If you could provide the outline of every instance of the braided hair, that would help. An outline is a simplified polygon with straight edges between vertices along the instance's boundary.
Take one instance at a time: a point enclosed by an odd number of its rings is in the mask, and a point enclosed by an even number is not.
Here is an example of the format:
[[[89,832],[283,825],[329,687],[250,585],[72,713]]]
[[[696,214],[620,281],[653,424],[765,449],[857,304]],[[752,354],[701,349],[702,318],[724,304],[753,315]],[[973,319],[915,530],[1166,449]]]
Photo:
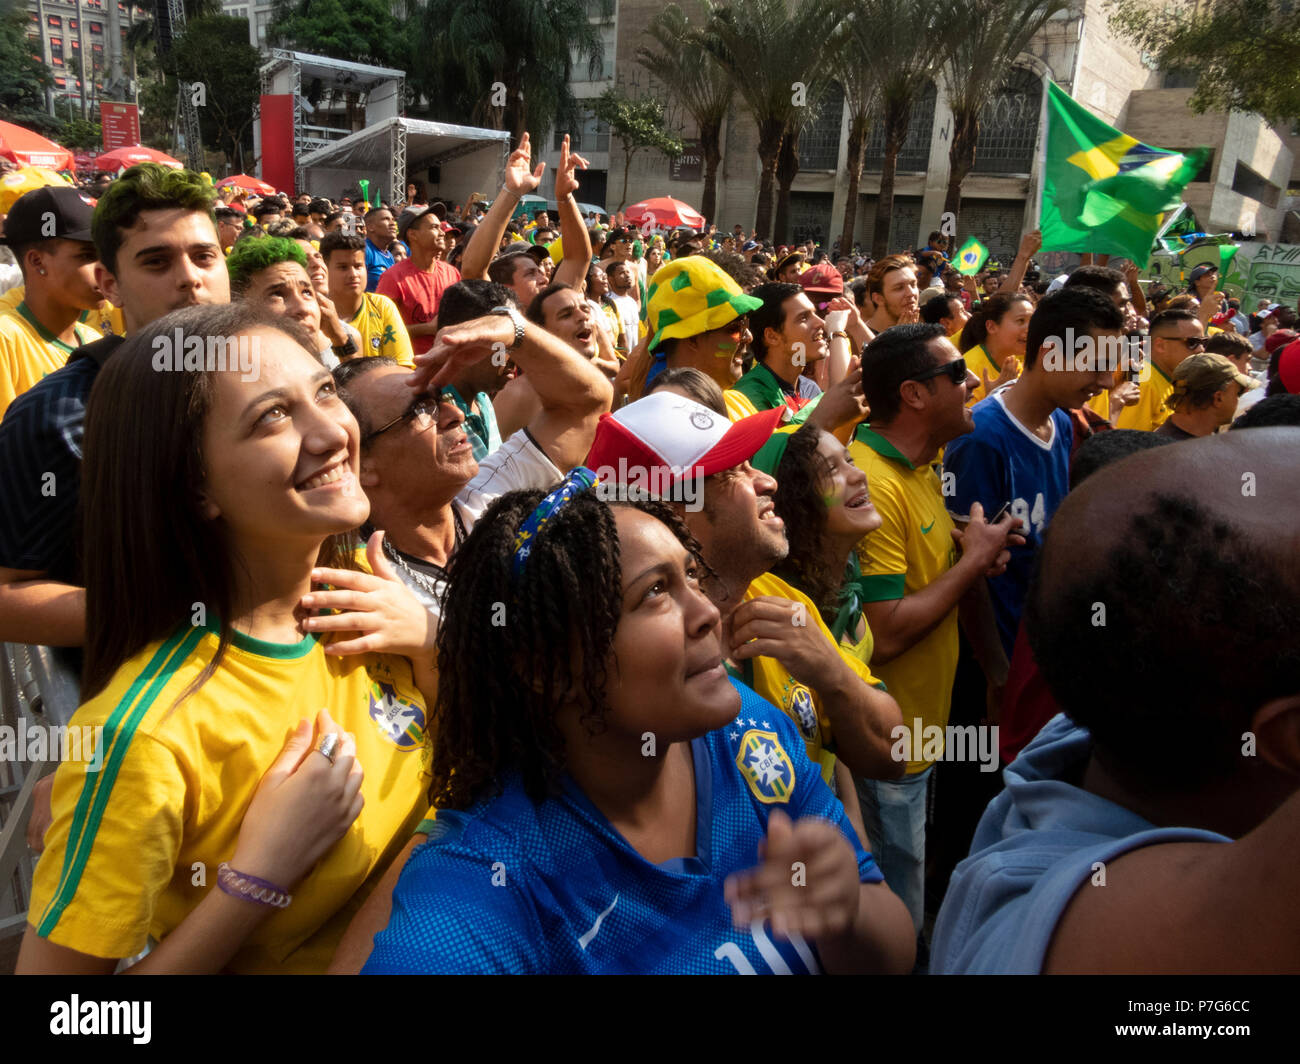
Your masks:
[[[429,802],[437,808],[465,809],[489,793],[499,792],[502,775],[517,770],[529,797],[537,803],[558,793],[566,766],[564,742],[555,712],[568,698],[581,706],[581,722],[593,736],[603,729],[608,708],[605,698],[610,653],[622,611],[621,556],[613,506],[631,506],[661,521],[698,560],[701,548],[669,505],[657,501],[603,502],[593,488],[571,497],[534,539],[527,563],[517,577],[512,572],[516,532],[546,495],[538,490],[508,492],[490,506],[452,559],[437,641],[438,691],[432,732],[435,736]]]

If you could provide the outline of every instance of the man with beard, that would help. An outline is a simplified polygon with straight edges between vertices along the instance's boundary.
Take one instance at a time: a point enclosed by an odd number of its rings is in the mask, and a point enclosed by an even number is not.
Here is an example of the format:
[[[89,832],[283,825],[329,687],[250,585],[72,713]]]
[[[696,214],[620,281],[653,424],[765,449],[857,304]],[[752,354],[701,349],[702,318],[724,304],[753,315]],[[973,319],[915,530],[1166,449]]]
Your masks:
[[[867,296],[873,312],[865,322],[875,335],[899,323],[916,323],[919,319],[919,292],[916,271],[911,259],[907,255],[896,254],[884,257],[876,262],[867,277]]]

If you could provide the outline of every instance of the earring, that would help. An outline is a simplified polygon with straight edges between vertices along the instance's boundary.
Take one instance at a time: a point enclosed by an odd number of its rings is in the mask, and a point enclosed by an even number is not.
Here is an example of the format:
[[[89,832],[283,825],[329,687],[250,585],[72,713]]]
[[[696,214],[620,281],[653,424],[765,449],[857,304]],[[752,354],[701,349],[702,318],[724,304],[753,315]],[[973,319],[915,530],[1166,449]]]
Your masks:
[[[39,272],[41,276],[46,276],[46,272],[44,269],[40,269]]]

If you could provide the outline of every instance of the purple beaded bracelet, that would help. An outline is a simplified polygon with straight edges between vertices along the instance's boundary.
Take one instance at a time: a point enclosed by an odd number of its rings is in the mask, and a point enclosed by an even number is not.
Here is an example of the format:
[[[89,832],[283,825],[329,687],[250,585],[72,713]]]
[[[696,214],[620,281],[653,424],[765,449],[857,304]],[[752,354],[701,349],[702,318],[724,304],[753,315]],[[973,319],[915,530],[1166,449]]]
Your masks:
[[[248,901],[284,909],[292,902],[292,894],[269,882],[233,869],[225,861],[219,865],[217,883],[220,889],[229,895]]]

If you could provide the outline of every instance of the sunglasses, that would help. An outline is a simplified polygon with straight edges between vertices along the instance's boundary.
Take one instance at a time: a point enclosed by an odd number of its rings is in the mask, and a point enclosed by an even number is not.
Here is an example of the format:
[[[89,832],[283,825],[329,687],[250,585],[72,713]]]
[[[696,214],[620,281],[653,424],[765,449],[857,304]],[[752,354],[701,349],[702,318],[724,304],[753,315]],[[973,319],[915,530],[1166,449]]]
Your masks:
[[[965,382],[968,372],[965,358],[960,356],[957,360],[931,369],[923,373],[906,379],[921,382],[926,381],[946,374],[955,386],[959,386]]]
[[[1174,336],[1164,336],[1162,337],[1154,337],[1178,342],[1186,346],[1190,349],[1204,349],[1206,342],[1206,337],[1195,337],[1185,338]]]

